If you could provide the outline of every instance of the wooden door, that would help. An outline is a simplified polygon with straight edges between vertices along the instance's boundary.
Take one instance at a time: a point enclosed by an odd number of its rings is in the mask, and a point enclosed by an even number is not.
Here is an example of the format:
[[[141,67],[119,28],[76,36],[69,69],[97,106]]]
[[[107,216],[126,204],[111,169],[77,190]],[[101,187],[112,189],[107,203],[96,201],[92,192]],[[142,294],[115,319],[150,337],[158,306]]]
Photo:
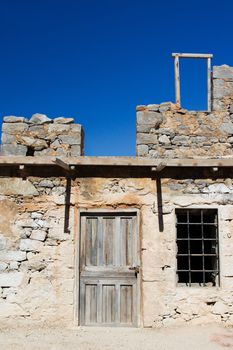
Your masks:
[[[137,281],[138,273],[138,257],[139,253],[138,244],[137,212],[126,212],[92,213],[86,212],[81,214],[80,270],[80,325],[87,325],[129,326],[137,326],[138,302],[138,285]]]

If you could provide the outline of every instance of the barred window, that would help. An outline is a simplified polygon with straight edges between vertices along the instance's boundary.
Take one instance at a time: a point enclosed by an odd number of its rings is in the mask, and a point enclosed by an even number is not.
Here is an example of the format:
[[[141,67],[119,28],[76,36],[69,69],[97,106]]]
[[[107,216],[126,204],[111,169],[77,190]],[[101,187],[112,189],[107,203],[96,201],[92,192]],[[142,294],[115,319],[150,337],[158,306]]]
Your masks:
[[[188,286],[193,286],[197,285],[202,286],[214,286],[219,285],[219,257],[218,234],[218,224],[217,209],[176,209],[176,216],[177,240],[177,266],[178,284],[182,284]]]

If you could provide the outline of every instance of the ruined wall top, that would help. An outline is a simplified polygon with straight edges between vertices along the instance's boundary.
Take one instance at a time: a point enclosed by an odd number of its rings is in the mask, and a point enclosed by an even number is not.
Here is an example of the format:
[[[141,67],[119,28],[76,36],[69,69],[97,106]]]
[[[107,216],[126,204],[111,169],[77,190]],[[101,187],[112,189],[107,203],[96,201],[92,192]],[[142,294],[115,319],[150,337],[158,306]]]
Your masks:
[[[225,65],[213,67],[212,84],[212,111],[189,111],[178,106],[170,102],[137,107],[137,156],[143,156],[155,158],[182,158],[205,157],[209,158],[224,157],[229,157],[233,156],[233,68]]]
[[[48,118],[45,114],[35,113],[29,120],[23,117],[7,116],[3,118],[2,135],[1,155],[11,155],[34,156],[78,156],[83,155],[84,134],[82,126],[79,124],[74,124],[74,118],[68,118],[60,117],[53,119]]]
[[[227,65],[224,65],[220,66],[214,66],[213,68],[212,81],[212,109],[215,110],[219,111],[224,110],[233,113],[233,67],[231,67]]]

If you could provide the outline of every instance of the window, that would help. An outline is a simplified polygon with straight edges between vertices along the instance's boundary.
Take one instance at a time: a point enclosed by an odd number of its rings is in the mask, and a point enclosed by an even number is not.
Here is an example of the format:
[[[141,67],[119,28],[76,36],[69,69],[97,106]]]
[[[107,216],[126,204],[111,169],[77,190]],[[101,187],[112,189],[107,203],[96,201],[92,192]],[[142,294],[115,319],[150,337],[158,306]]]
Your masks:
[[[177,245],[177,267],[178,283],[188,286],[193,286],[197,285],[202,286],[214,286],[219,285],[219,265],[218,242],[218,230],[217,209],[176,209]]]

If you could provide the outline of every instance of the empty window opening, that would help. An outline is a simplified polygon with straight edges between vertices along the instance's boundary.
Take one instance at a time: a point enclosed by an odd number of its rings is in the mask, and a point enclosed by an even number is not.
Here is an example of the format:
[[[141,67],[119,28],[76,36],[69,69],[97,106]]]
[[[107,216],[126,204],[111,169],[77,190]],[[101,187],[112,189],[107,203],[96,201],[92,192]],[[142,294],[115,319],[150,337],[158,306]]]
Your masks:
[[[197,60],[195,59],[190,59],[186,60],[180,60],[180,83],[181,99],[182,107],[191,110],[200,110],[205,111],[208,109],[207,102],[207,81],[206,64],[206,60],[202,59]]]
[[[211,54],[204,54],[182,53],[173,53],[172,56],[174,57],[175,79],[175,86],[176,104],[180,107],[184,107],[190,110],[206,110],[211,111],[211,106],[212,102],[211,97],[211,58],[214,56]],[[180,72],[180,61],[182,61],[181,68],[182,72]],[[187,58],[190,60],[179,60],[182,58]],[[189,59],[194,59],[194,58],[199,60],[194,61]],[[207,62],[203,62],[204,59]]]
[[[218,241],[218,226],[217,209],[176,209],[176,216],[177,240],[177,268],[178,284],[182,284],[188,286],[192,286],[196,285],[203,286],[214,286],[219,285],[219,264]]]

